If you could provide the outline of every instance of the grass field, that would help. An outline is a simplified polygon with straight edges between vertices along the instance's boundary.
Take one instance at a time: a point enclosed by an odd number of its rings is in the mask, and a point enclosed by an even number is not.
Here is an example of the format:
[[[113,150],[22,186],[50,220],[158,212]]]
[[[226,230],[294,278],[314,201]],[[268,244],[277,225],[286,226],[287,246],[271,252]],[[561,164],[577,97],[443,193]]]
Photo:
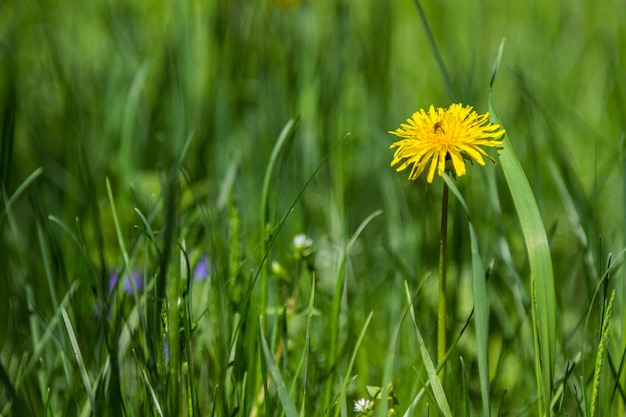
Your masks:
[[[490,1],[462,2],[395,0],[232,0],[162,2],[105,0],[44,2],[0,1],[0,416],[488,416],[617,416],[626,414],[626,273],[623,262],[626,238],[626,9],[621,1]],[[468,104],[507,130],[503,145],[485,150],[498,164],[467,163],[467,176],[412,180],[391,166],[393,131],[420,108],[447,107],[454,103]],[[443,292],[438,291],[443,186],[450,188],[446,257],[447,281]],[[437,323],[442,294],[446,304],[445,327]],[[448,341],[443,353],[437,344],[442,331]]]

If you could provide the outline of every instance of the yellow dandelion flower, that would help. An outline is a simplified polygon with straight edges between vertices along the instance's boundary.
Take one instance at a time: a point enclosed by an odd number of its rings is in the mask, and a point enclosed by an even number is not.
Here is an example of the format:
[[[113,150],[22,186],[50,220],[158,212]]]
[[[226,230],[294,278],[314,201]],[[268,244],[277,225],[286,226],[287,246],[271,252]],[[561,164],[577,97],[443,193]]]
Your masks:
[[[390,166],[398,164],[397,171],[401,171],[412,165],[409,180],[415,180],[429,166],[426,181],[431,184],[436,170],[439,176],[443,176],[446,166],[446,161],[450,160],[456,176],[460,177],[466,173],[466,169],[464,159],[472,159],[482,166],[486,165],[483,156],[496,163],[480,146],[488,146],[493,147],[502,144],[502,140],[496,140],[506,132],[497,124],[492,124],[488,122],[489,112],[479,116],[474,110],[472,106],[464,106],[460,104],[451,104],[448,109],[436,108],[431,105],[427,113],[422,109],[414,114],[407,120],[408,124],[402,123],[400,128],[389,132],[403,139],[392,144],[389,148],[397,148]]]

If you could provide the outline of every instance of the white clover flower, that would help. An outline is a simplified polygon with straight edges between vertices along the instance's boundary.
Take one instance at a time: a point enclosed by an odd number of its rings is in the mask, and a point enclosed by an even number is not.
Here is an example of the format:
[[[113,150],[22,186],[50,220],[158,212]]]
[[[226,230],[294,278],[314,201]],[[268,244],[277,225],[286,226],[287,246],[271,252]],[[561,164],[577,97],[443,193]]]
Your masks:
[[[371,410],[373,406],[373,402],[368,399],[362,398],[355,402],[354,409],[354,411],[358,413],[365,413]]]
[[[302,233],[300,233],[294,237],[292,242],[293,246],[296,251],[303,251],[310,248],[312,246],[313,242],[306,234]]]
[[[308,258],[312,255],[313,251],[313,240],[303,233],[301,233],[293,237],[292,244],[293,255],[296,259],[300,259],[300,260]]]

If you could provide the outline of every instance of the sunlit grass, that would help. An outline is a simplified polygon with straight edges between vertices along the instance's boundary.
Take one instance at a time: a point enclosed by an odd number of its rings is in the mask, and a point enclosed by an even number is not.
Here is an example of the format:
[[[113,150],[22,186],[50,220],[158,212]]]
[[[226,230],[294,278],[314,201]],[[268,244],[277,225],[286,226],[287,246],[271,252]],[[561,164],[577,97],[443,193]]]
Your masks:
[[[626,285],[623,264],[626,227],[626,144],[623,117],[626,89],[620,46],[626,42],[626,12],[616,0],[599,9],[595,3],[546,1],[530,5],[512,2],[445,3],[363,0],[271,2],[114,2],[97,0],[83,4],[0,2],[0,415],[39,416],[92,415],[351,416],[356,400],[373,401],[373,415],[483,415],[576,415],[622,415],[625,411]],[[484,168],[467,163],[467,176],[447,180],[451,188],[446,287],[448,352],[445,369],[437,362],[437,267],[442,179],[411,182],[390,167],[392,131],[416,108],[445,107],[456,101],[471,104],[479,114],[489,111],[507,131],[507,140]],[[506,42],[492,89],[493,63],[504,37]]]

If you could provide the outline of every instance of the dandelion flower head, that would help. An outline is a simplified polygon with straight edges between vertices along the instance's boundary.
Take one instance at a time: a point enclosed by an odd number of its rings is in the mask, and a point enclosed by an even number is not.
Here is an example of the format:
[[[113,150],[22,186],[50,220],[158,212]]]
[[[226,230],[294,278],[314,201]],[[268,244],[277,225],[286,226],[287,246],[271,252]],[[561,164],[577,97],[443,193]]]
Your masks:
[[[503,142],[498,139],[506,132],[497,124],[492,124],[488,121],[489,113],[479,115],[474,111],[472,106],[464,106],[456,102],[446,109],[440,108],[436,109],[431,105],[427,112],[422,109],[411,116],[401,127],[390,133],[403,139],[392,144],[389,148],[397,148],[390,166],[399,165],[396,171],[401,171],[411,166],[409,179],[414,180],[428,168],[426,179],[428,183],[432,183],[435,172],[441,177],[446,168],[446,161],[450,160],[456,176],[460,177],[466,174],[465,159],[472,159],[483,167],[485,163],[483,156],[496,163],[482,148],[482,146],[495,147]]]

